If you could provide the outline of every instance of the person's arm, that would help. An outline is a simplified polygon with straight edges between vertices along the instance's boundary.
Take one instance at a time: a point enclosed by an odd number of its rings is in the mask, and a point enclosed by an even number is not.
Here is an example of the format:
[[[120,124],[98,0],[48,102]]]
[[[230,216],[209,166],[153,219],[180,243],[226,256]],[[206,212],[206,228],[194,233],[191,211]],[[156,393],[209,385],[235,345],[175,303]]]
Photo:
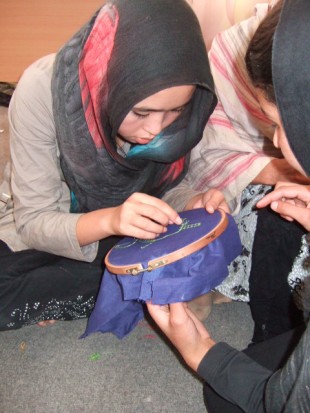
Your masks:
[[[204,182],[223,191],[228,201],[239,196],[246,186],[252,183],[270,184],[277,182],[275,177],[271,183],[269,176],[259,176],[265,168],[270,168],[269,164],[282,156],[279,150],[275,148],[272,142],[274,127],[266,115],[262,112],[255,89],[252,85],[247,73],[245,62],[245,55],[248,44],[260,23],[267,13],[267,8],[265,13],[259,14],[219,34],[215,39],[209,54],[210,64],[218,98],[218,105],[210,118],[205,131],[205,143],[201,151],[205,166]]]
[[[212,213],[219,208],[224,210],[225,212],[230,213],[230,209],[225,199],[224,194],[220,191],[214,188],[212,188],[205,192],[194,196],[188,201],[185,207],[185,210],[189,210],[199,208],[206,208],[207,212]]]
[[[96,257],[98,241],[111,235],[125,235],[148,239],[166,231],[168,223],[181,223],[181,219],[175,210],[163,201],[148,195],[136,193],[127,199],[122,205],[82,214],[70,213],[70,191],[61,173],[59,162],[59,157],[52,111],[51,83],[52,59],[45,58],[25,72],[14,93],[9,110],[11,141],[12,171],[12,187],[16,227],[23,241],[28,247],[79,260],[91,261]]]
[[[220,208],[224,210],[225,212],[230,213],[230,208],[228,204],[225,199],[224,194],[220,191],[214,188],[209,189],[204,192],[199,192],[194,190],[187,177],[185,177],[181,183],[171,190],[165,194],[163,198],[166,202],[177,210],[189,210],[199,208],[205,208],[209,213],[213,213],[216,209]]]
[[[271,3],[272,0],[217,0],[218,1],[210,0],[187,0],[192,7],[197,16],[201,26],[206,46],[209,50],[212,42],[217,33],[227,29],[233,25],[252,16],[253,16],[256,3]]]
[[[188,176],[186,176],[178,185],[166,192],[162,198],[166,202],[173,208],[179,212],[185,210],[187,205],[193,198],[202,194],[200,191],[195,190]]]
[[[208,332],[205,327],[189,309],[186,303],[177,303],[164,306],[155,305],[147,303],[148,311],[154,320],[176,348],[189,366],[194,370],[225,399],[240,406],[245,412],[252,413],[260,413],[264,412],[264,391],[267,381],[272,372],[261,366],[245,355],[224,343],[215,343]]]
[[[307,328],[295,349],[282,369],[280,369],[271,376],[266,387],[265,403],[267,412],[281,412],[285,411],[289,412],[308,413],[310,404],[310,392],[306,390],[309,388],[309,376],[310,338],[310,324],[308,320]],[[307,305],[310,305],[309,299]]]
[[[264,184],[273,186],[277,184],[279,181],[291,183],[305,184],[309,184],[310,180],[295,169],[284,159],[273,159],[266,165],[252,181],[253,184]]]
[[[222,397],[230,402],[239,406],[245,413],[265,413],[265,389],[272,372],[254,361],[242,352],[235,349],[225,343],[217,343],[207,353],[198,366],[197,373]]]
[[[261,19],[253,16],[249,21],[220,34],[214,41],[209,55],[211,68],[218,98],[218,103],[207,124],[201,140],[191,152],[190,165],[186,177],[180,185],[167,193],[164,198],[168,203],[178,210],[185,209],[192,198],[206,192],[211,188],[222,190],[232,212],[237,207],[243,190],[258,178],[260,173],[277,157],[281,156],[279,151],[274,147],[271,138],[273,134],[273,128],[271,122],[262,112],[254,90],[248,78],[244,60],[247,44],[246,39],[250,40]],[[242,32],[242,43],[239,37]],[[269,140],[263,136],[269,136]]]
[[[97,251],[97,244],[93,244],[82,250],[76,238],[76,225],[79,218],[79,214],[69,214],[70,194],[68,187],[61,176],[52,111],[51,85],[51,78],[53,63],[53,55],[39,60],[27,69],[19,81],[10,103],[9,111],[10,137],[10,146],[12,162],[12,173],[11,182],[14,205],[14,216],[17,230],[23,241],[28,247],[80,260],[90,261],[95,258]]]
[[[156,323],[177,349],[186,362],[193,370],[197,371],[199,364],[208,351],[216,344],[203,324],[188,307],[186,303],[175,303],[168,305],[155,305],[148,301],[146,305],[151,316]]]
[[[77,237],[80,245],[85,245],[106,237],[113,235],[126,236],[130,236],[142,239],[152,239],[162,233],[166,232],[168,225],[174,223],[180,225],[182,221],[177,212],[166,203],[160,199],[141,193],[133,193],[122,205],[115,207],[101,209],[81,215],[77,223]]]

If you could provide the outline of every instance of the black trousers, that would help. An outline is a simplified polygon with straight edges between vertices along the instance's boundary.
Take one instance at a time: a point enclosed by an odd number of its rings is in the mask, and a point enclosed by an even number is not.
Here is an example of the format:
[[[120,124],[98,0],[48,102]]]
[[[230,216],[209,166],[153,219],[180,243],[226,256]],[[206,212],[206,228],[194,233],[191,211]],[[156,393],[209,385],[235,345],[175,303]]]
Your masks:
[[[97,257],[93,262],[89,263],[74,260],[35,250],[27,250],[13,253],[4,242],[0,241],[0,330],[17,329],[25,325],[35,324],[39,321],[52,319],[59,320],[70,320],[88,317],[93,309],[96,297],[99,289],[104,268],[104,258],[107,253],[119,239],[118,237],[110,237],[100,242]]]
[[[301,238],[305,231],[298,223],[285,220],[268,208],[265,208],[258,211],[257,224],[252,252],[252,264],[249,282],[249,295],[251,312],[255,325],[253,337],[252,341],[256,343],[268,339],[291,329],[303,323],[303,313],[298,309],[294,303],[291,287],[289,286],[287,278],[292,268],[294,261],[300,250],[301,244]]]
[[[258,363],[274,372],[283,366],[286,362],[298,343],[305,329],[305,325],[304,324],[292,330],[265,341],[250,346],[243,352]],[[245,413],[242,409],[224,399],[205,383],[204,388],[204,400],[208,413]]]

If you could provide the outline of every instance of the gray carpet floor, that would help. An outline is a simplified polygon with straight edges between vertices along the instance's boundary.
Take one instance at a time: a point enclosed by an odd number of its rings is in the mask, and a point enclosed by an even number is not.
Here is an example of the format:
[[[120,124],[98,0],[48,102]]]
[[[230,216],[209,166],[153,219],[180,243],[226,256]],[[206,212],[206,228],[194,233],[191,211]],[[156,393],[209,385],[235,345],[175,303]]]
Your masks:
[[[191,373],[174,353],[169,345],[147,321],[141,322],[131,334],[122,341],[110,334],[95,334],[82,340],[78,337],[85,331],[86,319],[69,322],[59,322],[52,326],[43,328],[32,326],[13,331],[0,332],[0,413],[206,413],[202,395],[202,384],[198,377]],[[253,325],[248,304],[239,302],[214,305],[206,324],[216,341],[225,341],[239,349],[246,347],[251,338]],[[7,109],[0,106],[0,182],[5,162],[8,157],[8,132]]]
[[[142,321],[131,334],[123,340],[119,340],[111,334],[97,333],[84,339],[79,339],[86,325],[86,320],[59,322],[52,326],[44,328],[36,326],[25,327],[19,330],[0,332],[0,363],[1,369],[0,392],[0,413],[188,413],[206,413],[202,395],[202,384],[198,377],[191,373],[177,357],[168,344],[146,320]],[[240,349],[246,347],[251,337],[252,323],[247,303],[232,302],[214,306],[206,324],[216,341],[225,341]]]

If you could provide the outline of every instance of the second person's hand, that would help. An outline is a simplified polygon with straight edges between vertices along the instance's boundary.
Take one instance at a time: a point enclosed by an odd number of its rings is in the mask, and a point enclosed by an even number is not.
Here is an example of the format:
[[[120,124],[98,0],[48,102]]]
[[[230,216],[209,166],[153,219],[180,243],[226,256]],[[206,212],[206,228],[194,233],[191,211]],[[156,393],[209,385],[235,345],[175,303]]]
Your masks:
[[[262,208],[270,205],[271,209],[279,214],[284,218],[289,221],[297,220],[307,231],[310,231],[310,208],[308,207],[310,204],[310,186],[296,184],[278,183],[275,190],[271,192],[264,197],[256,204],[257,208]]]
[[[190,200],[187,204],[185,208],[187,210],[199,208],[205,208],[207,212],[212,213],[219,208],[223,209],[225,212],[230,213],[230,210],[222,192],[214,188],[212,188],[205,192],[197,195]]]
[[[191,311],[188,307],[186,303],[177,303],[161,306],[146,302],[149,313],[160,328],[180,353],[186,362],[193,370],[197,371],[199,365],[205,354],[216,344],[205,327]]]

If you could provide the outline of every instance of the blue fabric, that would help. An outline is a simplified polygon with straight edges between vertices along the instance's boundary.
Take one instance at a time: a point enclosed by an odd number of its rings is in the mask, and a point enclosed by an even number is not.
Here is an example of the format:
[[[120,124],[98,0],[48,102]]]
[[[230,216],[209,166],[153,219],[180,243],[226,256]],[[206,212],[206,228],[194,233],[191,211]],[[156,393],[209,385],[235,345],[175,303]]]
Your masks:
[[[110,332],[121,338],[127,335],[144,316],[144,302],[151,300],[155,304],[161,305],[176,302],[186,302],[208,292],[220,284],[228,274],[228,266],[235,257],[240,254],[242,248],[236,223],[232,217],[228,215],[229,222],[225,231],[205,247],[196,252],[173,263],[149,272],[145,271],[136,276],[126,275],[115,275],[106,270],[104,275],[95,307],[91,315],[85,332],[82,337],[97,332]],[[170,225],[167,233],[155,240],[148,241],[127,237],[118,243],[112,250],[108,261],[115,265],[129,265],[139,262],[146,268],[148,261],[167,254],[193,242],[209,232],[219,221],[222,215],[217,211],[210,216],[204,209],[191,210],[179,214],[184,222],[180,226]]]

